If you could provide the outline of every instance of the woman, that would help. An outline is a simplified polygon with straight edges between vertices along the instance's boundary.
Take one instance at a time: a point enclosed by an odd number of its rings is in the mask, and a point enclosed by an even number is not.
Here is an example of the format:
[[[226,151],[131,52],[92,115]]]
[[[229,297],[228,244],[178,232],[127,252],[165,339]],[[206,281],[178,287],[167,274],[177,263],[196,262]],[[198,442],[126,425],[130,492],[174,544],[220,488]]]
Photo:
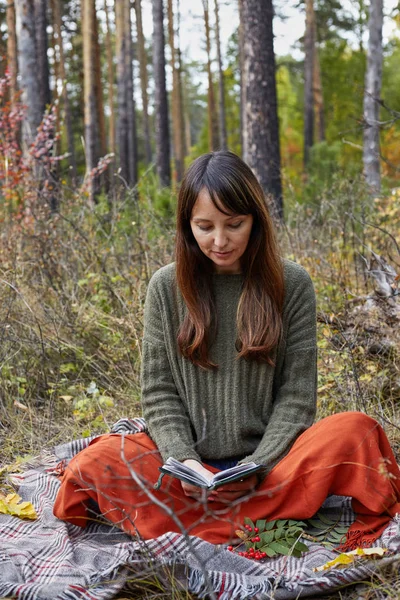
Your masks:
[[[347,544],[372,543],[393,514],[400,511],[400,473],[386,437],[378,423],[362,413],[341,413],[312,424],[316,408],[316,328],[315,297],[311,281],[304,268],[280,257],[262,189],[250,168],[236,155],[223,151],[202,155],[190,166],[179,192],[177,216],[176,262],[159,270],[150,281],[146,300],[142,369],[142,403],[149,434],[101,436],[75,458],[65,471],[54,511],[57,517],[82,525],[86,523],[88,502],[95,502],[103,515],[126,531],[150,539],[168,531],[185,531],[214,543],[228,542],[244,517],[273,519],[282,518],[304,519],[313,516],[329,493],[351,496],[358,519],[351,529]],[[200,488],[167,477],[158,491],[151,489],[158,477],[158,469],[170,455],[209,478],[221,468],[251,461],[263,465],[262,473],[222,487],[208,495]]]

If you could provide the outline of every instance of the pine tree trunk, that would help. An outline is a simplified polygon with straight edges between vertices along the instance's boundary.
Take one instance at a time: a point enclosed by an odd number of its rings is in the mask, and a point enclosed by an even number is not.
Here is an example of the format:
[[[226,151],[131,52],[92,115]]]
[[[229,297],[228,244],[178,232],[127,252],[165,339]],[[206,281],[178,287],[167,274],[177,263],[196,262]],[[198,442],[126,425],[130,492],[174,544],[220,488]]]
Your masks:
[[[100,156],[100,148],[99,127],[97,111],[96,82],[96,70],[94,62],[94,53],[95,27],[93,6],[95,0],[81,0],[82,12],[83,61],[84,75],[84,118],[85,140],[86,165],[88,174],[96,166]],[[99,183],[97,178],[93,178],[89,190],[89,201],[93,204],[98,189]]]
[[[77,170],[75,148],[73,134],[72,119],[67,84],[64,49],[63,45],[62,32],[61,0],[53,0],[52,2],[53,22],[54,30],[56,34],[59,51],[58,69],[62,84],[62,90],[63,104],[65,119],[65,123],[67,142],[67,146],[69,157],[69,161],[71,168],[72,181],[75,183],[77,178]]]
[[[172,115],[173,137],[173,144],[175,168],[174,180],[178,182],[182,180],[184,169],[184,134],[183,111],[179,69],[177,64],[178,62],[177,50],[175,46],[175,32],[174,23],[173,4],[172,0],[168,0],[168,21],[169,41],[171,52],[171,63],[173,79],[172,100]]]
[[[245,105],[246,113],[245,120],[244,153],[249,164],[258,178],[266,194],[272,198],[271,208],[277,219],[283,219],[283,202],[280,169],[280,152],[275,71],[275,59],[273,45],[273,9],[272,0],[243,0],[244,70],[243,76],[246,101]]]
[[[314,142],[314,108],[313,85],[314,63],[314,49],[315,45],[313,19],[313,0],[306,0],[306,21],[304,42],[305,48],[304,75],[304,155],[303,159],[304,163],[304,168],[306,169],[310,159],[310,150]]]
[[[35,19],[34,4],[33,0],[16,0],[15,4],[16,12],[16,23],[18,46],[19,71],[21,79],[22,101],[27,107],[27,112],[22,127],[22,133],[24,144],[28,147],[35,137],[43,116],[39,81],[37,77],[37,61],[35,31]]]
[[[128,182],[132,187],[136,186],[138,178],[137,157],[137,139],[134,94],[133,65],[133,47],[131,25],[131,13],[130,0],[125,0],[125,31],[124,33],[126,42],[125,43],[126,51],[125,55],[126,89],[127,98],[126,99],[128,128],[126,133],[127,137],[128,159]]]
[[[37,57],[37,76],[39,83],[41,109],[42,115],[45,111],[47,106],[51,104],[51,96],[49,80],[49,66],[47,53],[48,49],[47,26],[48,22],[47,15],[47,0],[34,0],[35,20],[36,47]]]
[[[114,98],[114,73],[113,54],[109,14],[109,8],[106,0],[104,0],[104,8],[106,19],[106,49],[107,61],[108,83],[108,106],[110,114],[109,121],[109,148],[111,153],[115,154],[116,149],[115,142],[115,121]]]
[[[181,108],[181,112],[180,117],[181,123],[180,125],[183,162],[190,148],[190,143],[187,147],[186,140],[186,132],[185,113],[185,109],[185,105],[183,89],[183,76],[182,59],[180,43],[180,0],[176,0],[177,4],[176,5],[177,22],[176,31],[176,53],[177,63],[176,67],[177,71],[177,79],[179,94],[179,100]]]
[[[53,17],[53,22],[51,38],[51,47],[53,51],[53,73],[54,81],[53,100],[55,104],[55,114],[56,118],[55,127],[56,132],[60,130],[60,113],[61,109],[59,91],[60,81],[62,81],[60,62],[60,46],[56,23],[57,11],[57,3],[62,1],[60,0],[51,0],[51,10]],[[53,148],[56,156],[61,155],[61,136],[55,140]],[[58,162],[53,167],[54,178],[58,180],[58,177],[60,166]]]
[[[184,113],[185,133],[185,148],[187,153],[189,154],[192,144],[191,126],[189,114],[189,113],[186,106],[185,109]]]
[[[6,18],[7,22],[7,31],[8,35],[7,42],[7,63],[10,75],[10,96],[11,104],[14,104],[17,90],[17,79],[18,71],[17,50],[16,27],[16,20],[14,0],[7,0],[7,14]]]
[[[140,75],[141,91],[143,111],[143,129],[145,149],[145,161],[148,166],[152,160],[152,155],[150,131],[148,104],[148,87],[147,60],[145,46],[145,40],[143,30],[142,19],[141,0],[135,0],[136,27],[137,29],[137,41]]]
[[[99,133],[100,155],[103,156],[107,153],[106,131],[105,127],[104,104],[103,99],[101,65],[100,59],[101,55],[101,49],[99,41],[98,28],[98,22],[96,12],[96,2],[94,1],[92,5],[93,39],[92,45],[93,57],[93,61],[95,73],[96,112],[99,129]]]
[[[220,147],[223,149],[227,149],[227,138],[226,123],[225,102],[224,79],[221,51],[220,31],[219,12],[218,0],[215,0],[216,33],[217,58],[218,62],[219,80],[219,121],[220,143]]]
[[[245,84],[243,75],[244,71],[244,35],[243,31],[244,29],[243,22],[244,24],[243,7],[243,0],[238,0],[239,16],[239,49],[240,93],[240,138],[242,158],[246,162],[248,162],[248,158],[246,155],[246,150],[248,146],[247,136],[246,117],[245,104],[246,106],[245,97]]]
[[[322,85],[320,65],[317,41],[317,34],[315,13],[313,8],[313,18],[314,40],[313,74],[313,89],[314,109],[314,113],[316,117],[316,121],[318,136],[318,141],[321,142],[325,141],[325,129],[324,106]]]
[[[127,109],[127,95],[126,88],[127,84],[126,67],[126,57],[125,16],[125,5],[124,0],[117,0],[115,4],[116,40],[117,72],[117,117],[116,132],[117,150],[119,161],[120,174],[123,180],[127,182],[129,177],[128,156],[129,151],[127,141],[128,120]]]
[[[208,131],[209,149],[210,151],[218,149],[219,145],[218,119],[216,110],[211,63],[211,41],[210,36],[209,13],[208,0],[203,0],[204,16],[206,39],[207,65],[208,85]]]
[[[379,113],[379,104],[382,82],[382,64],[383,60],[382,45],[383,5],[383,0],[371,0],[370,6],[369,25],[369,39],[367,57],[367,67],[365,79],[364,104],[364,137],[363,154],[364,172],[367,184],[370,186],[372,192],[379,192],[381,187],[380,164]]]
[[[170,167],[170,144],[168,114],[168,102],[166,89],[165,66],[163,12],[163,0],[152,0],[153,14],[153,50],[155,95],[156,147],[156,158],[157,172],[161,185],[165,186],[169,186],[171,182]]]

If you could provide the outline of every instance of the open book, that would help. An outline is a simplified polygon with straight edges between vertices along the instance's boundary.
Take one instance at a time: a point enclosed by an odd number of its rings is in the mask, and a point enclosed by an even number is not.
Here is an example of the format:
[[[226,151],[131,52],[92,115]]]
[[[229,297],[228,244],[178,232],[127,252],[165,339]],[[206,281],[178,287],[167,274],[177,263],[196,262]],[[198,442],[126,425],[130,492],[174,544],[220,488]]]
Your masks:
[[[163,475],[167,474],[177,478],[185,482],[205,489],[212,490],[229,483],[249,476],[262,468],[262,466],[252,462],[235,466],[219,472],[214,475],[211,480],[208,480],[192,468],[171,457],[169,457],[163,466],[158,467],[162,474],[154,489],[159,489]]]

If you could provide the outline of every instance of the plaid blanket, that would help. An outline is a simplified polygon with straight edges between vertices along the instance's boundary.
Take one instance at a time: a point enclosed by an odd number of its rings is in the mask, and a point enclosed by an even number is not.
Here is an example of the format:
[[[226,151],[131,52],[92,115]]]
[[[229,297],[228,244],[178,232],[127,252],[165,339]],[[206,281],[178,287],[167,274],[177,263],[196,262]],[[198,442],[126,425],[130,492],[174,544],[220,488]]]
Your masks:
[[[309,543],[310,550],[300,559],[286,556],[267,560],[261,563],[253,561],[193,537],[169,533],[147,542],[139,541],[102,522],[91,522],[85,530],[57,519],[53,516],[52,508],[59,485],[58,479],[54,476],[56,464],[62,460],[67,461],[90,442],[89,438],[57,446],[52,455],[42,459],[41,464],[14,478],[22,498],[33,502],[39,517],[36,521],[24,521],[8,515],[0,515],[0,598],[14,596],[22,600],[96,600],[112,598],[121,590],[138,590],[141,581],[158,581],[160,590],[187,590],[201,598],[222,599],[288,599],[308,595],[320,595],[352,583],[367,580],[381,567],[400,558],[400,519],[391,522],[377,544],[390,549],[390,554],[378,561],[364,560],[345,568],[315,573],[313,569],[334,558],[336,554],[315,543]],[[330,497],[323,506],[328,516],[341,515],[341,524],[349,525],[354,518],[349,497]],[[123,434],[145,430],[143,419],[123,419],[114,426],[113,432]]]

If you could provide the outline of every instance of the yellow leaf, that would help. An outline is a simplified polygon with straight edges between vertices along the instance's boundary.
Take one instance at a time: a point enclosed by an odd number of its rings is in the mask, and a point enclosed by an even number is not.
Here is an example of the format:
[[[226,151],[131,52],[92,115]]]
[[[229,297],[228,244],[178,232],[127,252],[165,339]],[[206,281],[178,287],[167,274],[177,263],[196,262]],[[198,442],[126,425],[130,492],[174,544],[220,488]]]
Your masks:
[[[355,550],[351,552],[359,556],[377,556],[382,557],[386,552],[387,554],[387,550],[386,548],[376,547],[373,547],[369,548],[358,548]]]
[[[346,565],[351,563],[355,561],[355,557],[347,555],[349,554],[347,553],[340,553],[336,558],[332,560],[327,562],[323,565],[314,569],[315,572],[318,572],[330,569],[332,567]]]
[[[73,399],[73,396],[69,395],[61,395],[63,396],[59,396],[59,398],[64,400],[64,401],[68,402]]]
[[[387,551],[387,549],[378,547],[371,548],[358,548],[352,551],[345,553],[341,553],[334,559],[325,563],[325,564],[319,567],[313,569],[315,573],[327,570],[333,567],[338,567],[345,566],[352,563],[359,557],[369,557],[373,556],[378,557],[382,557]]]
[[[23,502],[21,498],[18,494],[14,493],[9,494],[6,496],[0,492],[0,513],[13,515],[23,519],[31,519],[33,520],[37,518],[37,515],[33,506],[30,502]]]
[[[244,540],[248,539],[248,536],[244,531],[240,530],[236,530],[235,533],[240,539]]]

